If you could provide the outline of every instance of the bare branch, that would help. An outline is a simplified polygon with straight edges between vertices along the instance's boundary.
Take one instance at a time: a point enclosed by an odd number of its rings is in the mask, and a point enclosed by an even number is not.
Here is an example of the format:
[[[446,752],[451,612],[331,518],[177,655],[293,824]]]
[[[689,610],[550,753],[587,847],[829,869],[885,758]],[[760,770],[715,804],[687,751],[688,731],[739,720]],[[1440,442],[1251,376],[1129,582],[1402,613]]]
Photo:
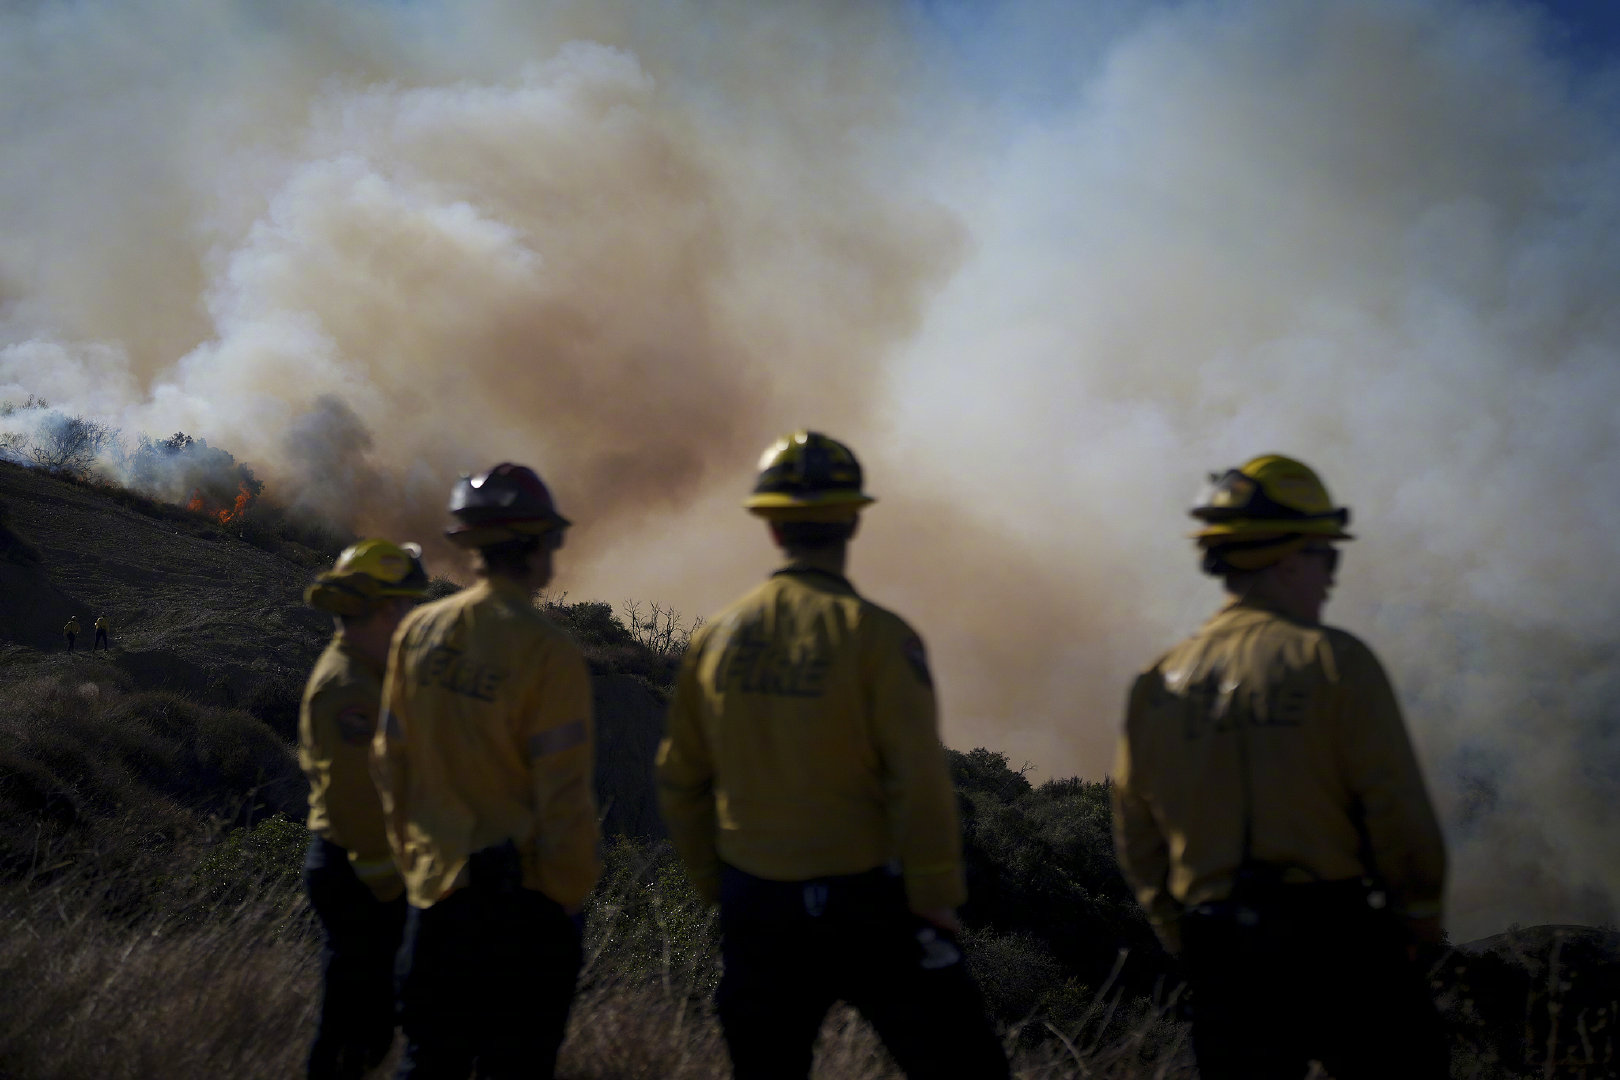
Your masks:
[[[37,467],[82,476],[86,474],[99,456],[118,438],[119,429],[81,416],[69,416],[58,413],[46,417],[28,450],[29,457]]]

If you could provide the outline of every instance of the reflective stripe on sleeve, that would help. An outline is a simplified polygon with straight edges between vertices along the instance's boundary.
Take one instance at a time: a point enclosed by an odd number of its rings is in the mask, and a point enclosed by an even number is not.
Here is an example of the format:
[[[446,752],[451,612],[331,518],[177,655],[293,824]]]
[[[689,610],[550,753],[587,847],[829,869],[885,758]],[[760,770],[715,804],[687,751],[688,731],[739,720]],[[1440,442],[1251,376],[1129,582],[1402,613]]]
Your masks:
[[[582,718],[532,735],[528,741],[528,751],[531,759],[572,749],[585,743],[587,736],[586,722]]]

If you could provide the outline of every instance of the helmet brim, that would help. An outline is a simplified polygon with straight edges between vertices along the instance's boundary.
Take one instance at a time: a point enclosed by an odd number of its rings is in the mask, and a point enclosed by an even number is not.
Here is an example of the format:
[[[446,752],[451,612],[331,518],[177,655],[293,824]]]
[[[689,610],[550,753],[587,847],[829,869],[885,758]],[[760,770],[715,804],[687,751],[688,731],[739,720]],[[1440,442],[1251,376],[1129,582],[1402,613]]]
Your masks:
[[[769,492],[752,494],[743,504],[745,508],[755,511],[818,507],[837,507],[856,510],[875,502],[875,498],[858,491],[843,491],[833,490],[808,493]]]
[[[1236,541],[1253,541],[1299,535],[1339,541],[1353,540],[1354,536],[1345,531],[1338,520],[1331,518],[1312,520],[1288,521],[1242,519],[1210,524],[1190,535],[1194,539],[1213,542]]]
[[[767,521],[779,523],[833,523],[854,521],[859,515],[861,507],[854,505],[843,505],[839,506],[821,506],[770,508],[751,508],[749,513]]]
[[[542,536],[563,531],[572,524],[558,514],[548,518],[497,522],[463,523],[447,528],[444,535],[452,543],[463,548],[481,548],[524,538]]]

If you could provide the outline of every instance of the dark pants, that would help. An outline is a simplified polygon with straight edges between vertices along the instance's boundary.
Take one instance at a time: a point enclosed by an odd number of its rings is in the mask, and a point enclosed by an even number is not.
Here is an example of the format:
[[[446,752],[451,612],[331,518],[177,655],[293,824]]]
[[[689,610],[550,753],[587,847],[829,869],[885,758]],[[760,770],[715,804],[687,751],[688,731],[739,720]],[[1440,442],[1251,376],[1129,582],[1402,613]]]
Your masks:
[[[110,652],[110,645],[107,631],[102,629],[96,629],[93,644],[92,651],[96,650],[97,646],[105,647]]]
[[[1367,906],[1365,889],[1354,882],[1276,887],[1274,894],[1254,902],[1202,905],[1189,911],[1182,920],[1183,960],[1192,992],[1193,1041],[1202,1080],[1302,1080],[1314,1058],[1337,1080],[1444,1080],[1449,1074],[1449,1053],[1439,1016],[1418,969],[1408,958],[1406,937],[1397,919]]]
[[[75,651],[75,645],[76,635],[69,633],[65,635],[66,641],[67,651],[71,653]]]
[[[400,962],[402,1019],[409,1046],[397,1077],[413,1080],[465,1080],[475,1067],[477,1078],[543,1080],[552,1078],[582,960],[580,933],[558,904],[538,892],[520,888],[498,890],[466,886],[427,909],[411,908]]]
[[[1009,1076],[1007,1062],[953,938],[908,911],[900,878],[885,871],[802,882],[769,882],[728,867],[723,871],[721,903],[724,973],[716,998],[737,1080],[796,1080],[809,1076],[814,1041],[829,1007],[840,999],[857,1008],[871,1023],[904,1072],[913,1079],[995,1080]]]
[[[319,1027],[308,1061],[308,1076],[315,1080],[330,1078],[358,1078],[381,1062],[391,1048],[395,1026],[394,967],[407,909],[403,897],[384,904],[354,874],[345,849],[313,835],[304,866],[304,880],[311,902],[324,930],[322,957],[323,988]]]

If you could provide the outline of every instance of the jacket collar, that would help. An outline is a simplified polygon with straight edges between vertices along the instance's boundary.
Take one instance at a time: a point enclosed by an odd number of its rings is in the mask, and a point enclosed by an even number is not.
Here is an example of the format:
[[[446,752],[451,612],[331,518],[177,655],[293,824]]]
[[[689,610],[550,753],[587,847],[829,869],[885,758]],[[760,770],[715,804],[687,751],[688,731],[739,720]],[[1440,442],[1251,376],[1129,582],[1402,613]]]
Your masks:
[[[855,589],[846,577],[828,570],[795,563],[791,563],[773,572],[772,577],[790,576],[795,577],[813,577],[835,585],[842,591],[855,595]]]
[[[1286,613],[1274,604],[1255,598],[1246,597],[1232,599],[1213,616],[1211,620],[1239,617],[1245,614],[1273,616],[1302,626],[1319,624],[1306,622]]]
[[[496,575],[481,578],[473,587],[494,595],[511,602],[533,607],[534,603],[533,596],[523,586],[504,576]]]
[[[353,665],[370,673],[380,680],[385,675],[385,666],[376,662],[362,652],[348,637],[340,627],[335,633],[330,646]]]

